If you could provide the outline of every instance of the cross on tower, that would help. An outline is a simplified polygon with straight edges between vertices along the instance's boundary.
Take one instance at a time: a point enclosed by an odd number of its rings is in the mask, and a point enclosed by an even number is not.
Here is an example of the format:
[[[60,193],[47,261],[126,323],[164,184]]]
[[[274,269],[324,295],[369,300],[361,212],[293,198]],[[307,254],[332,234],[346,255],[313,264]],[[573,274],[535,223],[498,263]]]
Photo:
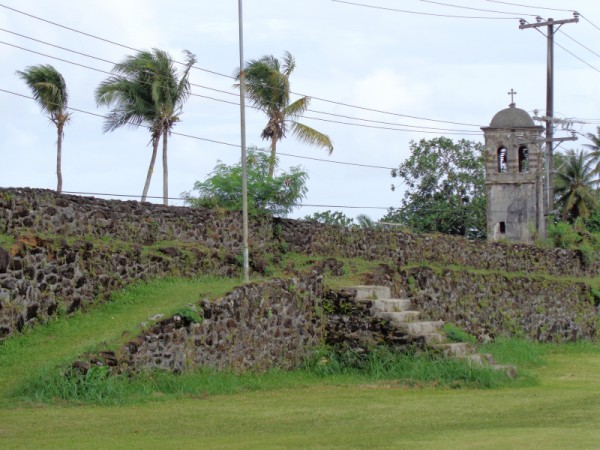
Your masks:
[[[515,90],[511,88],[511,89],[507,94],[511,96],[511,104],[514,104],[514,95],[518,94],[516,93],[518,92],[514,91]]]

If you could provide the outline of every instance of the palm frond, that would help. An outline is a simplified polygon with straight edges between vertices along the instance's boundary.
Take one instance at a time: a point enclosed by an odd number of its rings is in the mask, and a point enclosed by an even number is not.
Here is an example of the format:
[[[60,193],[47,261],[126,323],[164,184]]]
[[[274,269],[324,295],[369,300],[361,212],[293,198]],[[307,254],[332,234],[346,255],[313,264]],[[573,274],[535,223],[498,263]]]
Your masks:
[[[299,140],[309,145],[324,148],[328,150],[329,154],[331,154],[333,150],[333,146],[332,142],[328,136],[310,127],[297,122],[292,122],[291,126],[292,132]]]

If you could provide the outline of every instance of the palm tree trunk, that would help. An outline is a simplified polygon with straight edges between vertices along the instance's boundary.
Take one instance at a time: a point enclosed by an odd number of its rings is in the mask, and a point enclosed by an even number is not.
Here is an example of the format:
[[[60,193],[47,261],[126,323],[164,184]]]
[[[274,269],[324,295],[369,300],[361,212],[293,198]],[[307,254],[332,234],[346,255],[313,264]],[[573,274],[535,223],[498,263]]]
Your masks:
[[[145,203],[147,196],[151,180],[153,173],[158,148],[160,140],[160,135],[152,134],[152,146],[153,148],[150,165],[148,171],[147,176],[143,190],[141,201]]]
[[[61,164],[62,158],[62,148],[63,128],[63,124],[57,124],[57,166],[56,170],[57,176],[57,192],[60,194],[62,191],[62,173],[61,168],[62,162]]]
[[[167,151],[168,131],[164,129],[163,134],[163,152],[162,156],[163,160],[163,202],[165,206],[168,206],[168,168],[167,155]]]
[[[269,164],[269,178],[273,179],[275,166],[276,156],[276,144],[277,142],[275,138],[272,138],[271,145],[271,154]]]

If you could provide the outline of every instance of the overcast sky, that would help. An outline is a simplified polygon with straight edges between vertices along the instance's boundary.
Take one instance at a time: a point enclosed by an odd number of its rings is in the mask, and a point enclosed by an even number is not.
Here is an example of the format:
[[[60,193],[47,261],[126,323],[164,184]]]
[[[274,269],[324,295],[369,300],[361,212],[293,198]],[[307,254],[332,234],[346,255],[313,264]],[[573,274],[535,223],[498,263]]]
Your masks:
[[[291,78],[292,92],[313,97],[310,108],[302,122],[330,135],[336,148],[330,157],[325,151],[300,144],[290,136],[278,145],[279,153],[323,159],[327,162],[280,155],[281,168],[300,165],[309,173],[307,204],[328,206],[299,208],[291,216],[300,218],[319,210],[340,210],[352,218],[362,212],[378,220],[390,206],[399,206],[403,190],[390,191],[393,180],[388,169],[337,164],[332,161],[396,168],[408,155],[410,141],[442,136],[483,141],[479,126],[487,126],[494,114],[511,103],[507,91],[515,89],[517,106],[529,111],[546,109],[546,38],[534,29],[519,30],[518,16],[535,23],[535,15],[570,20],[573,8],[585,17],[576,24],[566,24],[556,36],[556,42],[586,62],[582,62],[559,47],[555,49],[555,109],[557,117],[586,119],[587,124],[577,124],[576,131],[594,133],[600,120],[600,2],[587,0],[527,0],[507,2],[484,0],[441,0],[437,3],[420,0],[355,0],[371,6],[442,15],[492,17],[473,19],[419,14],[364,7],[328,0],[244,0],[245,60],[270,54],[279,57],[287,50],[296,58],[297,67]],[[236,103],[236,96],[207,89],[212,88],[236,94],[231,76],[239,63],[237,0],[178,0],[169,2],[150,0],[0,0],[0,89],[30,96],[30,91],[14,73],[30,65],[51,64],[64,75],[70,92],[70,107],[102,115],[108,110],[97,108],[92,92],[112,68],[111,64],[36,42],[32,38],[116,63],[134,51],[21,14],[27,14],[137,49],[161,48],[182,61],[184,48],[198,56],[197,70],[192,71],[193,93],[174,131],[200,138],[240,145],[239,106],[217,100]],[[64,191],[141,195],[150,158],[148,130],[127,128],[104,134],[102,118],[75,111],[65,133],[63,152]],[[0,186],[55,188],[56,129],[31,100],[0,91]],[[211,172],[218,160],[231,164],[239,160],[240,148],[173,134],[169,154],[170,197],[177,197]],[[268,146],[259,136],[267,120],[261,113],[248,109],[247,145]],[[149,195],[162,196],[162,168],[159,157]],[[394,115],[353,108],[323,100],[385,111]],[[572,149],[586,142],[582,139],[564,146]],[[567,11],[525,7],[538,4]],[[448,129],[411,129],[403,125]],[[99,71],[70,64],[66,60],[88,66]],[[29,49],[64,61],[24,51]],[[402,115],[433,119],[419,121]],[[340,116],[372,120],[367,122]],[[463,7],[442,6],[439,2]]]

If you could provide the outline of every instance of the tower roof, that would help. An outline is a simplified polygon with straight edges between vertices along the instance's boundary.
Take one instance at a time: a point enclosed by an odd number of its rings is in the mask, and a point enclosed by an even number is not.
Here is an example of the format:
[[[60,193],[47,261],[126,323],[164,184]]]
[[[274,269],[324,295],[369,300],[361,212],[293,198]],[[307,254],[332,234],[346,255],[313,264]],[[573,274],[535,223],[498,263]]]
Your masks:
[[[524,109],[516,108],[515,103],[511,103],[509,108],[504,109],[495,114],[490,124],[490,128],[521,128],[534,127],[536,126],[532,118]]]

